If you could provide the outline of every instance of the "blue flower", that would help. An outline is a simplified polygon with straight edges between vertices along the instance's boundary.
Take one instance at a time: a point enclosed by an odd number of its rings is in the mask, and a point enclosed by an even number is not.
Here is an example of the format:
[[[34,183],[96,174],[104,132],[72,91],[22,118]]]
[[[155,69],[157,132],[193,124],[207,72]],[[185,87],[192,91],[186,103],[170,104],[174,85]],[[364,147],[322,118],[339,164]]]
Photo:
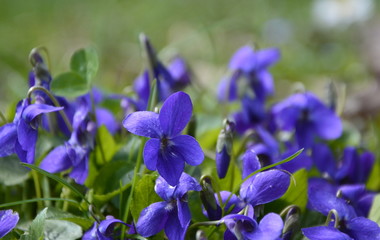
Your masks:
[[[130,114],[123,120],[123,126],[132,133],[137,135],[152,138],[146,142],[144,149],[144,162],[147,168],[153,171],[157,170],[162,177],[171,185],[174,186],[177,184],[185,166],[185,162],[193,166],[201,164],[204,158],[203,152],[197,141],[192,137],[188,135],[179,135],[189,121],[192,114],[192,105],[190,97],[185,92],[177,92],[169,97],[164,103],[159,114],[147,111],[141,111]]]
[[[89,230],[85,232],[82,238],[82,240],[111,240],[117,238],[114,234],[114,229],[115,225],[119,223],[131,227],[131,226],[118,219],[116,219],[112,216],[107,216],[105,220],[102,221],[98,224],[96,221],[93,225]]]
[[[170,94],[174,92],[182,89],[190,83],[190,73],[184,60],[180,57],[175,57],[171,62],[167,70],[160,62],[158,66],[159,69],[155,70],[155,74],[159,74],[155,77],[161,82],[157,82],[159,86],[158,91],[159,91],[160,101],[164,101]],[[124,109],[128,111],[131,105],[138,111],[143,111],[147,109],[150,94],[150,90],[151,86],[150,81],[149,71],[146,70],[134,80],[133,91],[137,94],[137,99],[132,98],[128,97],[122,97],[122,104]]]
[[[151,204],[141,212],[136,227],[137,232],[143,236],[146,237],[152,236],[164,229],[165,233],[169,240],[177,240],[184,239],[186,231],[191,219],[190,209],[189,209],[186,196],[188,191],[200,191],[201,187],[194,178],[185,173],[183,173],[180,177],[178,185],[174,187],[170,185],[161,177],[156,180],[155,191],[164,201]]]
[[[12,213],[14,212],[11,210],[1,210],[0,213],[0,238],[1,238],[8,234],[17,224],[19,220],[19,216],[17,212]]]
[[[274,90],[274,86],[272,77],[267,69],[272,65],[279,60],[280,56],[279,50],[274,48],[265,49],[255,52],[251,46],[245,46],[238,49],[231,59],[229,65],[229,69],[233,71],[231,77],[223,79],[219,86],[218,93],[218,97],[220,101],[232,101],[238,98],[238,91],[237,82],[241,77],[245,77],[247,80],[247,85],[252,89],[255,94],[256,98],[262,101],[269,95],[273,94]]]
[[[92,121],[90,121],[88,115],[90,110],[90,106],[84,97],[82,98],[79,106],[74,115],[73,122],[73,131],[69,140],[63,145],[61,145],[53,149],[42,161],[40,165],[40,168],[52,173],[60,172],[73,167],[70,175],[77,183],[82,184],[85,182],[88,174],[88,161],[90,150],[94,147],[96,128],[96,124]]]
[[[287,190],[290,184],[290,175],[280,170],[269,170],[267,171],[261,172],[254,175],[247,180],[241,185],[240,192],[240,196],[243,201],[255,207],[255,206],[271,202],[281,197]],[[252,170],[261,165],[257,163],[252,165],[250,168]],[[252,160],[257,161],[254,157]],[[244,174],[248,174],[246,171]],[[247,166],[247,163],[244,165]]]
[[[366,218],[362,217],[356,217],[351,219],[350,219],[344,223],[344,226],[342,226],[338,229],[331,226],[321,226],[305,228],[302,229],[303,234],[310,240],[333,240],[337,239],[342,240],[371,240],[380,239],[380,228],[378,224]]]
[[[291,96],[274,106],[272,110],[275,122],[280,129],[286,131],[291,131],[295,130],[295,134],[297,142],[300,147],[308,148],[312,146],[315,137],[317,136],[325,140],[337,139],[342,134],[342,123],[338,116],[329,108],[319,100],[316,96],[309,92],[304,93],[298,93]]]
[[[173,83],[171,85],[171,89],[175,91],[178,90],[182,89],[189,84],[190,84],[191,80],[191,75],[186,63],[184,59],[180,57],[177,56],[171,61],[168,67],[168,70],[171,75],[173,79]]]
[[[329,184],[324,180],[320,179],[309,179],[308,193],[309,197],[308,204],[308,208],[315,210],[327,216],[329,212],[334,209],[338,213],[334,221],[338,221],[338,229],[331,226],[322,226],[306,228],[302,229],[305,236],[312,240],[344,239],[352,239],[365,240],[380,239],[380,228],[378,224],[362,216],[358,216],[357,212],[363,212],[355,209],[350,201],[360,202],[359,196],[363,193],[364,186],[345,186],[339,189],[343,197],[337,197],[335,193],[337,189],[333,186]],[[369,207],[367,207],[367,215]]]
[[[78,184],[83,184],[87,178],[89,167],[89,158],[90,152],[94,149],[96,132],[98,127],[104,125],[111,134],[115,134],[120,127],[112,113],[105,109],[94,106],[95,110],[96,122],[90,119],[93,104],[89,93],[77,98],[75,113],[73,117],[73,131],[71,132],[70,139],[63,144],[53,149],[42,161],[39,167],[51,173],[56,173],[72,168],[70,175]],[[101,102],[103,98],[101,92],[94,88],[92,91],[94,105]]]
[[[13,122],[6,124],[0,128],[0,157],[7,156],[16,153],[22,162],[28,163],[30,164],[34,163],[35,157],[35,148],[38,136],[38,129],[40,122],[40,116],[45,113],[49,113],[58,111],[63,109],[63,107],[54,107],[49,105],[43,104],[30,104],[26,99],[18,103],[16,114]]]
[[[233,114],[233,117],[236,123],[236,131],[242,134],[247,130],[258,126],[265,121],[266,115],[265,106],[265,102],[257,98],[252,98],[245,95],[241,100],[242,108],[241,106],[241,111],[237,112]]]
[[[363,151],[360,155],[355,147],[345,147],[343,151],[343,155],[341,160],[337,161],[328,146],[323,144],[315,144],[312,149],[312,157],[315,164],[318,169],[322,174],[326,174],[336,182],[339,183],[365,183],[369,176],[375,160],[374,154],[368,151]]]
[[[224,235],[225,240],[251,239],[258,240],[276,240],[281,238],[282,231],[284,224],[281,218],[278,214],[273,213],[269,213],[261,219],[259,225],[256,220],[248,216],[236,214],[231,214],[224,217],[220,220],[228,227]]]

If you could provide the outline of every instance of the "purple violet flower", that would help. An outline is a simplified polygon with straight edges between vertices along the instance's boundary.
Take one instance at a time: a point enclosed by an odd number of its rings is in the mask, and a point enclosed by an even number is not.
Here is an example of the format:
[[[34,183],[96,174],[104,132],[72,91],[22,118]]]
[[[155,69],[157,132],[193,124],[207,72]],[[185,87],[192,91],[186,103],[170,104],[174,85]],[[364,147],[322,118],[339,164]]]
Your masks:
[[[114,233],[114,229],[115,225],[119,223],[131,227],[131,226],[118,219],[116,219],[112,216],[107,216],[105,220],[101,221],[99,225],[96,221],[93,225],[89,230],[85,232],[82,238],[82,240],[110,240],[115,239]]]
[[[342,134],[342,123],[338,116],[329,108],[324,104],[313,94],[309,92],[298,93],[291,96],[276,105],[272,108],[274,119],[280,130],[289,131],[295,130],[295,134],[297,142],[300,147],[308,148],[312,146],[313,140],[317,136],[325,140],[337,139]]]
[[[245,77],[248,81],[248,86],[252,89],[256,96],[256,98],[263,101],[269,95],[273,94],[274,90],[273,78],[267,69],[272,65],[278,61],[280,57],[280,53],[278,49],[272,48],[260,50],[255,52],[251,46],[245,46],[237,50],[231,59],[228,67],[233,71],[232,75],[230,79],[226,78],[220,83],[218,94],[220,101],[232,101],[236,99],[238,95],[238,91],[237,82],[241,77]]]
[[[164,178],[160,177],[156,180],[155,191],[164,201],[151,204],[141,212],[136,227],[137,232],[144,237],[152,236],[164,229],[165,233],[169,240],[177,240],[184,239],[186,231],[191,219],[191,216],[187,201],[187,191],[200,191],[201,187],[195,179],[185,173],[182,173],[178,184],[174,187],[168,184]]]
[[[89,166],[88,165],[88,161],[90,150],[94,147],[96,128],[96,124],[88,119],[88,115],[90,106],[83,98],[73,118],[73,131],[69,140],[63,145],[61,145],[53,149],[41,162],[40,167],[48,172],[55,173],[63,171],[73,167],[70,175],[78,184],[83,184],[87,178]]]
[[[177,184],[185,166],[185,162],[194,166],[201,164],[204,158],[204,155],[200,146],[196,140],[192,136],[186,135],[179,135],[189,121],[192,114],[192,105],[190,97],[185,92],[177,92],[169,97],[164,103],[159,114],[147,111],[139,111],[128,115],[123,121],[123,125],[127,130],[136,135],[152,138],[146,142],[144,149],[144,162],[147,168],[153,171],[157,170],[160,175],[171,185],[174,186]]]
[[[302,229],[305,236],[312,240],[337,239],[356,239],[361,240],[380,239],[380,228],[378,224],[364,217],[358,216],[353,206],[346,199],[335,196],[336,188],[322,179],[310,179],[308,189],[309,200],[308,201],[308,208],[315,210],[327,216],[329,212],[334,209],[338,214],[338,219],[333,221],[338,221],[339,225],[338,229],[331,226],[322,226],[306,228]],[[347,186],[340,189],[341,193],[343,197],[348,197],[349,200],[357,200],[355,199],[349,199],[351,197],[358,197],[361,193],[363,189],[359,186]]]
[[[256,127],[265,120],[266,115],[265,106],[265,102],[257,98],[253,98],[246,96],[244,96],[241,100],[242,107],[240,112],[233,113],[233,117],[236,123],[236,130],[241,134],[242,134],[249,129]]]
[[[19,216],[17,212],[13,212],[12,210],[1,210],[0,213],[0,238],[1,238],[8,234],[17,224],[19,220]]]
[[[190,72],[186,63],[184,59],[182,58],[177,56],[171,61],[168,67],[168,71],[169,71],[173,79],[173,83],[171,86],[172,90],[176,91],[182,89],[188,85],[191,81],[191,77]]]
[[[150,93],[150,84],[149,73],[146,69],[134,82],[134,87],[133,85],[134,90],[137,94],[138,100],[134,101],[134,105],[135,105],[137,111],[143,111],[147,109]]]
[[[45,113],[49,113],[58,111],[63,109],[63,107],[54,107],[49,105],[43,104],[29,104],[28,100],[24,99],[18,103],[16,114],[13,122],[3,125],[0,129],[0,157],[4,157],[16,153],[22,162],[28,163],[30,164],[34,163],[35,157],[35,146],[37,141],[38,135],[38,129],[40,122],[40,116]]]
[[[360,155],[355,147],[347,147],[344,149],[342,158],[339,162],[335,159],[333,154],[327,145],[321,144],[315,144],[312,149],[312,156],[313,160],[319,171],[323,174],[327,174],[331,178],[338,183],[365,183],[367,180],[370,173],[375,160],[374,154],[368,151],[364,151]]]
[[[228,227],[224,235],[225,240],[251,239],[260,240],[277,240],[281,238],[282,231],[284,224],[281,218],[278,214],[273,213],[269,213],[264,216],[258,225],[256,220],[248,216],[236,214],[231,214],[224,217],[220,220]]]
[[[280,170],[268,170],[256,174],[251,177],[242,184],[240,190],[240,196],[243,200],[245,202],[253,206],[253,207],[273,201],[281,197],[287,190],[290,184],[290,178],[289,174],[284,172]],[[255,161],[253,157],[252,160]],[[253,167],[250,168],[253,169]]]

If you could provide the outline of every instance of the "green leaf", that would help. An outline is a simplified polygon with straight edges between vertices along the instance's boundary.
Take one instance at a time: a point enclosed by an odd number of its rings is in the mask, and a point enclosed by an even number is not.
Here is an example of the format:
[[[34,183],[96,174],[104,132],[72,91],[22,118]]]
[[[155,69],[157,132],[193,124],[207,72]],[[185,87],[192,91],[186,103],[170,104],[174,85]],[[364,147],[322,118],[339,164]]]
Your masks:
[[[52,207],[48,207],[47,215],[47,219],[52,220],[63,220],[71,222],[76,224],[80,226],[84,229],[89,229],[93,224],[94,221],[95,220],[77,216],[73,214],[62,210],[57,208]]]
[[[308,197],[307,193],[308,187],[308,173],[306,169],[300,169],[292,175],[290,185],[288,189],[284,195],[280,198],[270,203],[266,204],[265,210],[270,210],[270,212],[280,212],[285,208],[290,205],[297,205],[303,213],[305,213]]]
[[[119,182],[121,180],[123,185],[130,183],[132,179],[133,175],[134,165],[125,161],[113,161],[106,164],[99,172],[94,182],[93,188],[95,194],[104,194],[109,193],[115,190],[119,190],[120,187]]]
[[[144,175],[137,183],[134,192],[131,205],[131,212],[134,219],[136,223],[138,219],[142,210],[151,204],[155,202],[162,201],[162,199],[158,196],[154,190],[155,182],[155,181],[157,177],[156,175]]]
[[[45,239],[66,240],[74,240],[80,238],[82,235],[82,228],[76,224],[68,221],[62,220],[49,219],[45,221],[45,226],[44,230],[45,234]]]
[[[91,47],[86,47],[88,48],[83,48],[76,51],[71,58],[70,65],[71,70],[78,73],[79,74],[90,84],[91,82],[94,78],[95,77],[99,67],[99,61],[97,52],[96,52],[95,48]]]
[[[47,212],[47,207],[40,212],[32,222],[29,228],[29,234],[31,239],[44,239],[44,229]]]
[[[193,222],[201,222],[208,221],[207,217],[203,214],[202,210],[202,205],[198,203],[201,203],[200,193],[196,191],[190,191],[188,194],[188,198],[189,206]]]
[[[59,75],[54,78],[51,84],[51,89],[54,94],[70,98],[74,98],[85,94],[89,91],[89,85],[86,79],[78,73],[74,72],[67,72]]]
[[[0,208],[4,208],[12,206],[21,205],[21,204],[37,202],[42,201],[65,201],[73,203],[75,205],[80,206],[80,204],[76,201],[71,199],[57,198],[36,198],[34,199],[27,199],[25,200],[12,202],[8,203],[0,204]]]
[[[308,199],[307,195],[308,183],[308,174],[306,169],[301,169],[299,170],[293,174],[293,177],[294,181],[291,181],[290,185],[287,191],[287,192],[279,199],[283,201],[288,205],[293,204],[298,206],[302,212],[303,211],[307,208],[306,207]]]
[[[106,194],[95,194],[93,195],[94,203],[98,205],[104,204],[106,202],[119,195],[130,187],[131,187],[131,184],[129,183],[127,184],[126,184],[121,188],[113,191]]]
[[[68,217],[60,218],[60,220],[63,220],[68,221],[74,223],[78,225],[84,229],[88,229],[92,226],[94,222],[89,219],[81,217],[76,216],[74,217]]]
[[[19,235],[16,234],[14,230],[13,230],[7,234],[2,238],[0,239],[5,240],[18,240],[20,238]]]
[[[378,161],[376,161],[373,166],[371,172],[367,181],[366,187],[370,190],[377,191],[379,191],[380,189],[380,182],[378,177],[380,174],[380,165]]]
[[[98,165],[100,163],[99,160],[103,162],[108,162],[112,160],[112,158],[121,146],[116,145],[116,144],[113,137],[109,132],[105,125],[103,125],[98,128],[96,139],[97,140],[97,144],[95,148],[95,152]]]
[[[65,180],[55,175],[45,171],[46,170],[43,170],[34,165],[25,163],[21,163],[21,165],[22,165],[38,172],[62,184],[67,187],[80,197],[88,204],[90,204],[88,201],[81,192],[78,191],[75,187],[70,184]]]
[[[380,225],[380,194],[377,194],[374,198],[371,209],[370,210],[368,218],[373,221]]]
[[[20,165],[20,160],[14,155],[10,155],[12,156],[4,157],[0,158],[0,184],[7,186],[15,185],[21,183],[28,178],[28,175],[29,171]]]

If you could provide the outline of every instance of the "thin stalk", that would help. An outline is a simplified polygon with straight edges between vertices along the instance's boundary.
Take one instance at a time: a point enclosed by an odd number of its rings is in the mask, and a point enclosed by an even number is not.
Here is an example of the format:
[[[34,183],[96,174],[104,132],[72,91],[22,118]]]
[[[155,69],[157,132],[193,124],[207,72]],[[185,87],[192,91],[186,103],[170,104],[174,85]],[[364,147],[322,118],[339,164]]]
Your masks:
[[[42,176],[42,190],[44,198],[48,199],[45,201],[45,205],[49,207],[50,205],[51,207],[51,201],[49,200],[51,196],[50,191],[50,185],[48,180],[46,176]]]
[[[334,209],[330,210],[326,219],[325,225],[328,226],[329,226],[330,223],[332,219],[332,215],[334,215],[334,228],[338,228],[339,226],[339,216],[338,212]]]
[[[30,88],[27,95],[27,99],[30,99],[33,92],[38,90],[42,91],[50,98],[53,103],[55,107],[61,107],[59,103],[55,97],[50,93],[50,91],[45,88],[39,86],[35,86]],[[73,130],[72,126],[67,116],[63,110],[60,110],[59,112],[66,125],[70,132],[74,131]]]
[[[122,180],[119,180],[119,192],[120,190],[119,199],[119,219],[122,215],[123,197],[123,193],[122,189],[123,185]]]
[[[142,156],[143,150],[146,140],[144,139],[141,144],[140,147],[138,155],[137,160],[134,171],[134,173],[132,181],[131,191],[129,195],[124,213],[123,220],[125,223],[128,222],[128,217],[133,196],[135,187],[136,186],[138,174],[139,174],[142,163]],[[125,231],[125,227],[123,224],[122,228],[121,239],[124,239]]]
[[[217,221],[212,221],[198,222],[191,225],[188,229],[188,230],[201,226],[212,226],[219,225],[224,222],[220,220],[215,220]]]
[[[40,187],[40,183],[39,178],[37,172],[33,171],[32,172],[31,170],[34,183],[36,196],[38,198],[42,198],[42,195]],[[42,202],[38,202],[38,208],[41,209],[43,208],[43,206]]]
[[[82,212],[83,210],[80,204],[76,201],[71,199],[55,198],[37,198],[33,199],[28,199],[20,201],[10,202],[11,203],[0,204],[0,208],[7,208],[12,206],[23,205],[29,203],[39,202],[48,201],[65,201],[70,202],[77,206]]]
[[[95,101],[94,100],[93,92],[94,91],[90,90],[89,95],[90,95],[91,105],[92,118],[96,124],[97,127],[98,125],[98,121],[96,115]],[[96,143],[100,149],[101,157],[101,161],[104,165],[106,162],[106,160],[103,146],[99,136],[98,131],[97,132],[95,136]]]

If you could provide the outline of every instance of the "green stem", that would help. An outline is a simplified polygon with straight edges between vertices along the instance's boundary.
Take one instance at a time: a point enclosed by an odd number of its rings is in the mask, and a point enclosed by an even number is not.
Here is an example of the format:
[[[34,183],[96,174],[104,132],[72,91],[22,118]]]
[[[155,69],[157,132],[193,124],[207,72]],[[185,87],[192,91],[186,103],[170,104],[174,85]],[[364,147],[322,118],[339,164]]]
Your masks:
[[[50,187],[49,182],[46,176],[43,176],[42,179],[42,191],[45,198],[48,199],[51,197],[50,191]],[[51,202],[50,200],[46,200],[45,203],[45,205],[49,207],[50,205],[51,207]]]
[[[55,97],[50,93],[50,91],[43,87],[38,86],[34,86],[30,88],[27,95],[27,99],[30,99],[33,92],[38,90],[42,91],[50,98],[53,103],[55,107],[61,107],[59,103]],[[72,126],[67,116],[63,110],[60,110],[59,112],[67,127],[70,132],[74,131],[73,130]]]
[[[42,198],[42,195],[40,187],[40,183],[39,178],[37,172],[33,171],[32,172],[31,170],[34,183],[36,196],[38,198]],[[43,206],[42,202],[38,202],[38,208],[41,209],[43,208]]]
[[[125,223],[128,222],[128,217],[133,196],[135,187],[137,182],[137,178],[141,168],[142,162],[143,156],[142,158],[143,152],[143,150],[146,140],[144,139],[141,144],[140,147],[138,155],[136,164],[134,170],[134,174],[133,176],[131,189],[124,212],[123,220]],[[124,239],[125,230],[125,226],[123,225],[122,229],[121,238],[122,239]]]
[[[122,217],[122,212],[123,214],[122,210],[123,196],[123,190],[122,192],[123,185],[122,180],[119,180],[119,192],[120,190],[119,199],[119,218]]]
[[[100,149],[101,157],[103,165],[104,164],[106,163],[106,160],[104,151],[102,143],[100,140],[100,138],[99,134],[96,134],[96,141],[98,145],[98,146]]]
[[[34,199],[30,199],[19,201],[12,202],[3,204],[0,204],[0,208],[7,208],[13,206],[19,205],[23,205],[27,203],[41,202],[46,201],[65,201],[70,202],[77,206],[80,210],[83,210],[80,205],[77,201],[71,199],[55,198],[36,198]]]
[[[193,228],[195,228],[201,226],[212,226],[219,225],[224,222],[220,220],[215,220],[217,221],[212,221],[198,222],[191,225],[188,229],[189,230]]]
[[[334,228],[338,228],[339,226],[339,217],[338,213],[335,209],[331,209],[333,210],[330,210],[326,219],[325,225],[328,226],[329,226],[330,223],[332,219],[332,215],[334,215],[335,219],[334,220]]]

